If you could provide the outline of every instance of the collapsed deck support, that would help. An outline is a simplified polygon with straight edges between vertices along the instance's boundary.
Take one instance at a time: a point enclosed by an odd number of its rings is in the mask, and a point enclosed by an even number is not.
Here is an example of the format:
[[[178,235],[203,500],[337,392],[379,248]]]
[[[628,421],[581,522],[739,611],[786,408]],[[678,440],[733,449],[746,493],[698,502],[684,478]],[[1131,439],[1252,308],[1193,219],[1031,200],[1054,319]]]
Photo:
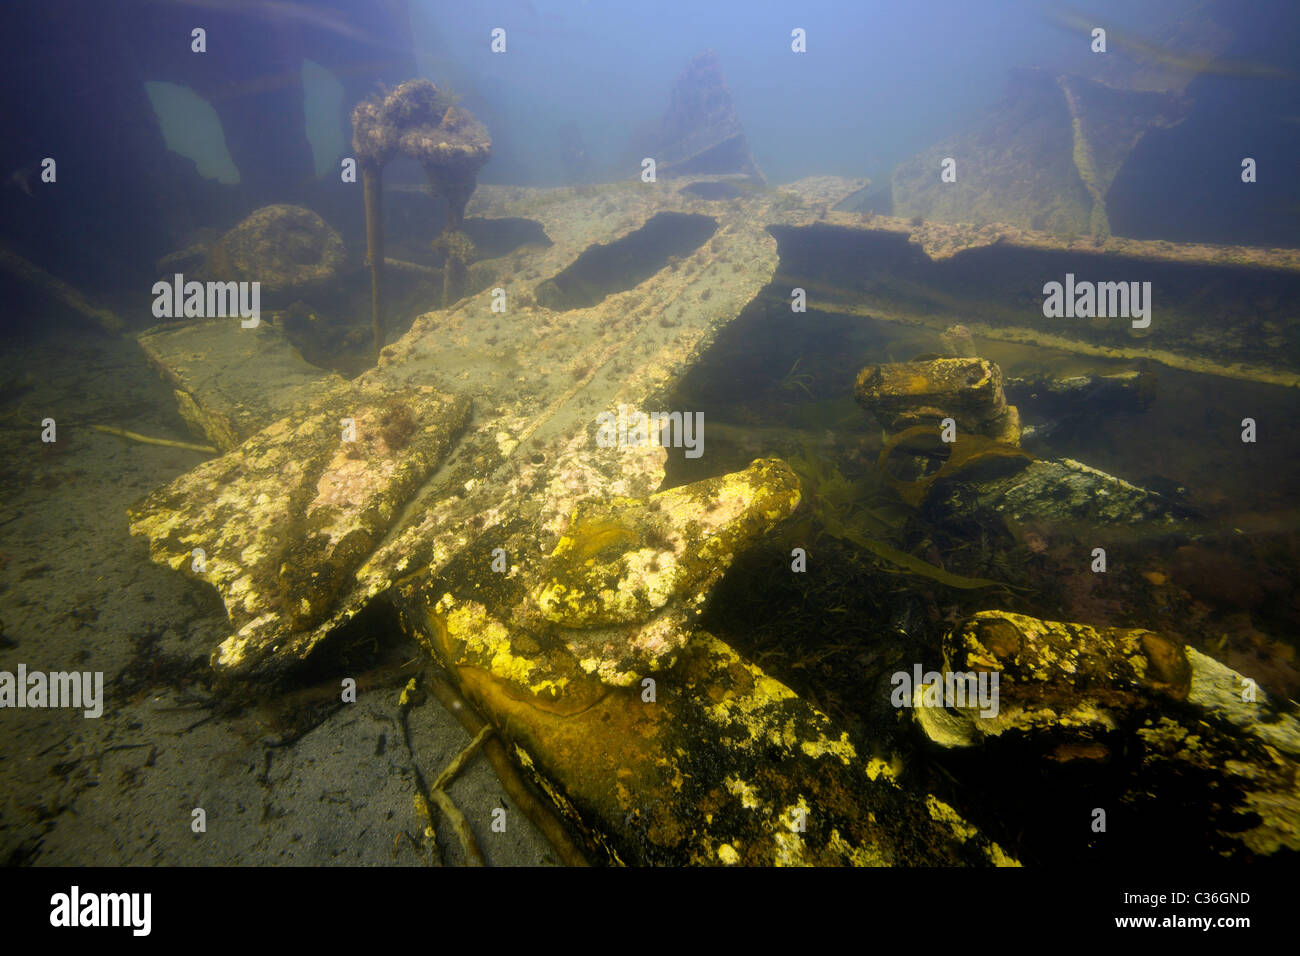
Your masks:
[[[827,717],[695,623],[694,613],[732,554],[696,566],[665,513],[663,448],[604,448],[597,440],[597,415],[625,406],[652,413],[725,325],[768,289],[782,289],[777,245],[792,240],[786,268],[800,267],[811,308],[834,310],[847,298],[824,245],[799,248],[810,232],[856,239],[884,232],[907,255],[938,263],[907,243],[908,227],[829,211],[862,184],[821,177],[777,190],[710,199],[673,184],[626,183],[582,191],[482,187],[467,210],[473,215],[537,220],[552,243],[476,264],[478,289],[445,310],[426,313],[383,352],[379,366],[352,383],[308,375],[269,405],[255,388],[272,389],[265,374],[233,393],[226,373],[270,359],[271,333],[212,325],[165,328],[145,338],[152,355],[190,405],[217,413],[190,416],[219,432],[226,455],[183,475],[132,510],[132,532],[148,538],[153,557],[218,589],[232,619],[232,633],[213,655],[216,669],[235,678],[285,673],[372,601],[384,595],[397,606],[404,626],[450,671],[553,798],[610,858],[627,862],[736,863],[1003,864],[1015,861],[950,807],[916,787],[889,754],[862,754]],[[639,235],[664,212],[712,219],[717,229],[629,287],[596,290],[594,302],[540,301],[539,291],[587,251]],[[611,605],[567,600],[583,572],[561,567],[569,555],[629,571],[650,568],[649,553],[674,572],[673,605],[650,587]],[[946,328],[954,320],[933,296],[885,316]],[[1046,239],[987,234],[985,245],[957,255],[1016,256]],[[1295,376],[1294,322],[1279,320],[1271,374]],[[753,500],[719,485],[698,504]],[[1300,270],[1289,253],[1267,268],[1291,281]],[[509,314],[492,308],[497,284],[506,290]],[[1163,261],[1154,243],[1134,261]],[[960,311],[976,297],[946,300]],[[769,524],[787,512],[763,508]],[[888,258],[861,267],[888,270]],[[826,274],[828,295],[814,283]]]

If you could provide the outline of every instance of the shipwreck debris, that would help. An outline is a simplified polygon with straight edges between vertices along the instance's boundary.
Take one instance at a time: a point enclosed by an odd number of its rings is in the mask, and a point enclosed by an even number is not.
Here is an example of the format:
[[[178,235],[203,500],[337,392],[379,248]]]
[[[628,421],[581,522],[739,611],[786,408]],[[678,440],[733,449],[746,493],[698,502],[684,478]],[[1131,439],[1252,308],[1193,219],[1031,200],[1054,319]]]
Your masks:
[[[1010,444],[1018,444],[1020,435],[1019,415],[1016,408],[1006,404],[1001,371],[996,364],[980,358],[936,358],[927,360],[869,366],[860,373],[855,386],[855,397],[891,432],[931,424],[937,431],[945,419],[951,418],[960,432],[980,434]]]
[[[718,54],[710,49],[693,58],[677,77],[671,94],[669,106],[657,130],[645,144],[645,154],[655,158],[659,175],[674,176],[734,174],[761,184],[766,180],[754,159],[724,79]]]
[[[620,184],[583,191],[482,186],[470,201],[475,217],[535,220],[552,242],[512,252],[511,322],[493,311],[487,286],[445,309],[422,314],[344,394],[337,380],[318,375],[279,413],[223,457],[181,477],[132,512],[132,530],[149,539],[154,558],[184,570],[206,540],[228,561],[202,577],[223,596],[234,632],[212,658],[217,671],[232,677],[274,677],[308,657],[321,639],[381,597],[497,730],[482,746],[520,763],[570,821],[611,859],[625,862],[939,864],[1014,865],[1014,853],[957,808],[919,789],[894,753],[866,753],[823,713],[683,613],[712,588],[707,575],[693,574],[680,543],[696,533],[662,510],[691,486],[663,490],[666,447],[604,447],[597,442],[597,414],[620,406],[655,407],[726,325],[763,294],[778,269],[778,243],[803,230],[850,244],[855,235],[890,233],[906,249],[906,227],[830,211],[862,183],[823,177],[720,201],[678,189],[647,192]],[[676,262],[592,302],[557,310],[524,294],[571,266],[586,250],[625,239],[661,213],[710,216],[718,225],[710,239]],[[447,440],[374,509],[313,510],[310,503],[336,486],[322,477],[366,464],[348,458],[336,424],[346,416],[394,430],[384,449],[400,444],[406,418],[385,412],[389,398],[405,395],[418,428],[425,420],[413,391],[425,388],[434,426]],[[1017,489],[1045,468],[1044,482],[1072,482],[1062,508],[1101,508],[1097,520],[1125,520],[1149,502],[1160,528],[1167,524],[1159,498],[1073,463],[1039,463],[1018,449],[971,435],[1013,453],[1006,486],[988,500],[1020,513]],[[178,386],[239,362],[227,349],[197,360],[177,343],[158,359],[174,368]],[[280,569],[307,577],[307,608],[286,606]],[[769,461],[760,487],[785,488],[784,466]],[[816,793],[819,808],[799,833],[789,823]],[[632,571],[659,558],[662,590]],[[395,467],[421,443],[417,433],[405,449],[375,456]],[[790,498],[756,521],[755,535],[785,514]],[[313,420],[321,430],[307,441],[287,437]],[[568,587],[598,597],[567,607]],[[1025,254],[1017,239],[985,255]],[[322,536],[301,556],[290,548],[314,534]],[[190,392],[197,404],[220,392],[209,387]],[[836,300],[810,283],[819,308]],[[997,405],[974,403],[976,419]]]
[[[1002,611],[977,613],[948,633],[943,643],[944,675],[997,675],[997,705],[988,709],[970,698],[948,707],[926,705],[919,687],[912,712],[926,739],[943,748],[980,748],[991,756],[999,750],[1014,752],[1019,767],[1031,753],[1039,760],[1033,774],[1051,774],[1053,766],[1121,762],[1127,770],[1119,789],[1122,803],[1141,802],[1155,788],[1155,779],[1168,774],[1198,780],[1198,787],[1184,789],[1178,799],[1193,804],[1216,851],[1226,856],[1266,856],[1300,847],[1295,821],[1300,815],[1295,779],[1300,770],[1300,714],[1293,703],[1271,699],[1240,674],[1179,641],[1145,629],[1095,628],[1082,624],[1047,621]]]
[[[207,251],[201,274],[223,281],[258,281],[266,292],[298,292],[326,283],[336,276],[346,257],[346,251],[342,239],[319,215],[301,206],[277,204],[258,209],[217,240]]]
[[[407,156],[421,163],[432,190],[446,201],[448,213],[446,225],[436,244],[447,260],[443,275],[443,308],[448,307],[464,294],[467,260],[474,248],[463,232],[464,211],[476,185],[478,172],[491,156],[491,142],[484,127],[471,113],[455,105],[452,97],[427,80],[419,79],[401,83],[381,101],[363,101],[353,110],[353,144],[362,173],[366,220],[367,252],[372,278],[372,321],[377,352],[383,345],[383,272],[382,169],[396,155]]]
[[[126,328],[126,322],[110,310],[93,304],[81,293],[68,284],[27,259],[0,244],[0,269],[57,300],[89,319],[109,333],[118,334]]]

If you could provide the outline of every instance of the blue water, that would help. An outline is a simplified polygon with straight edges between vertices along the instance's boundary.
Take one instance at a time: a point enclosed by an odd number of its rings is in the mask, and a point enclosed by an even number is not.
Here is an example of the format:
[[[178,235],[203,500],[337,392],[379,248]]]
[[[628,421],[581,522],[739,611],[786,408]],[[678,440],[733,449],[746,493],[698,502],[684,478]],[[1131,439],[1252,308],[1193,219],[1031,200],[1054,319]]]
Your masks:
[[[1056,72],[1084,72],[1095,65],[1086,34],[1061,26],[1056,16],[1071,8],[1029,0],[920,0],[916,2],[819,0],[797,3],[683,0],[643,3],[572,0],[488,0],[467,5],[421,0],[412,7],[412,30],[421,69],[430,79],[456,87],[490,127],[497,150],[482,180],[543,185],[564,181],[556,146],[558,128],[575,122],[603,179],[627,174],[625,149],[638,124],[661,117],[675,76],[694,54],[715,48],[758,163],[773,183],[818,173],[886,179],[895,164],[974,120],[1000,96],[1010,67],[1041,66]],[[1090,3],[1088,15],[1113,28],[1141,32],[1201,5],[1192,1]],[[507,52],[493,55],[488,46],[495,27],[506,29]],[[806,30],[807,53],[791,52],[791,30]]]

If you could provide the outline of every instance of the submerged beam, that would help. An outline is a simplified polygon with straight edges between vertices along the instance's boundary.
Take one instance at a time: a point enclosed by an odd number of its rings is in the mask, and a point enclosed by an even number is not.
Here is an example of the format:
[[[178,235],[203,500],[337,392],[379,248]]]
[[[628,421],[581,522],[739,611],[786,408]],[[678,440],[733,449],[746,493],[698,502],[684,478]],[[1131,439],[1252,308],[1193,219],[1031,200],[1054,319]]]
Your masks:
[[[915,223],[893,218],[834,213],[800,228],[774,226],[781,247],[782,284],[807,286],[810,309],[868,316],[941,331],[958,321],[979,336],[1113,358],[1148,358],[1176,368],[1272,384],[1300,386],[1300,251],[1124,239],[1069,239],[1013,227]]]

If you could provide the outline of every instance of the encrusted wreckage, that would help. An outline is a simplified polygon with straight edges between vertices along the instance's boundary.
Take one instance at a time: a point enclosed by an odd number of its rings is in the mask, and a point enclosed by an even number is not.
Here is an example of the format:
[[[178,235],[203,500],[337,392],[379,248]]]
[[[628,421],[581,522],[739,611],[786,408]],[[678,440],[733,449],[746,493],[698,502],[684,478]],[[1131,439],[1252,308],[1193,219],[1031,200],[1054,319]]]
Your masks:
[[[1103,764],[1116,759],[1132,766],[1115,803],[1131,803],[1160,788],[1156,781],[1164,775],[1196,782],[1181,789],[1177,802],[1192,807],[1215,851],[1226,857],[1300,850],[1300,797],[1295,786],[1300,769],[1300,720],[1293,705],[1271,698],[1240,673],[1182,643],[1143,629],[1103,628],[1041,620],[1001,611],[980,612],[950,632],[942,646],[946,671],[999,673],[999,712],[980,712],[977,702],[951,708],[917,707],[912,713],[928,739],[946,748],[1014,749],[1019,760],[1030,752],[1044,764]]]
[[[1121,90],[1078,76],[1050,74],[1038,69],[1013,70],[1005,97],[974,131],[963,132],[900,165],[892,178],[892,211],[900,216],[977,223],[995,221],[1057,232],[1109,236],[1111,229],[1107,211],[1107,194],[1126,159],[1148,131],[1172,126],[1185,117],[1189,104],[1175,93]],[[979,182],[978,189],[958,191],[932,174],[946,157],[961,157],[960,181]]]
[[[456,106],[452,97],[427,80],[404,81],[381,100],[362,101],[353,112],[353,146],[362,174],[366,223],[367,251],[372,280],[372,323],[376,349],[384,344],[384,235],[382,201],[382,171],[389,161],[399,155],[416,160],[423,168],[431,189],[446,202],[448,220],[435,245],[445,254],[443,305],[448,306],[463,294],[468,256],[472,246],[462,229],[465,208],[475,188],[478,172],[491,156],[491,142],[483,125],[469,112]]]
[[[491,720],[516,757],[595,848],[624,862],[943,864],[1013,864],[1011,856],[947,804],[909,784],[897,756],[860,751],[831,719],[698,624],[700,611],[729,564],[799,506],[800,483],[782,461],[762,458],[743,470],[664,490],[666,450],[654,443],[603,447],[596,416],[619,408],[654,409],[720,331],[774,280],[780,242],[797,255],[798,240],[819,241],[828,230],[907,241],[907,223],[830,211],[864,183],[827,177],[710,200],[689,187],[718,177],[686,177],[670,181],[552,190],[481,186],[468,205],[470,217],[534,219],[550,241],[474,263],[475,280],[450,308],[420,315],[406,334],[383,349],[377,366],[351,382],[303,364],[269,326],[251,331],[225,319],[168,326],[143,336],[144,349],[171,380],[189,420],[225,453],[168,484],[131,511],[131,531],[148,540],[152,557],[215,588],[227,607],[232,631],[211,656],[214,668],[232,678],[264,679],[290,672],[329,636],[377,599],[391,602],[401,621]],[[699,238],[675,261],[659,261],[630,287],[585,288],[582,304],[538,295],[590,250],[615,248],[644,259],[644,232],[680,225]],[[1021,234],[999,237],[1020,253],[1034,255],[1051,237]],[[234,370],[244,384],[232,390],[221,373]],[[1289,353],[1272,356],[1294,376]]]
[[[864,369],[857,380],[855,392],[860,403],[871,410],[884,427],[892,432],[927,425],[938,431],[944,420],[950,418],[956,428],[1017,445],[1021,436],[1018,410],[1006,402],[1001,371],[996,364],[983,359],[972,358],[943,358],[875,366]]]
[[[741,179],[761,183],[765,180],[753,157],[724,78],[719,58],[715,51],[707,50],[691,60],[676,79],[670,97],[670,104],[657,129],[641,143],[646,155],[656,160],[657,174],[669,176],[734,175]],[[704,194],[725,195],[737,189],[732,183],[696,183],[695,188]]]

